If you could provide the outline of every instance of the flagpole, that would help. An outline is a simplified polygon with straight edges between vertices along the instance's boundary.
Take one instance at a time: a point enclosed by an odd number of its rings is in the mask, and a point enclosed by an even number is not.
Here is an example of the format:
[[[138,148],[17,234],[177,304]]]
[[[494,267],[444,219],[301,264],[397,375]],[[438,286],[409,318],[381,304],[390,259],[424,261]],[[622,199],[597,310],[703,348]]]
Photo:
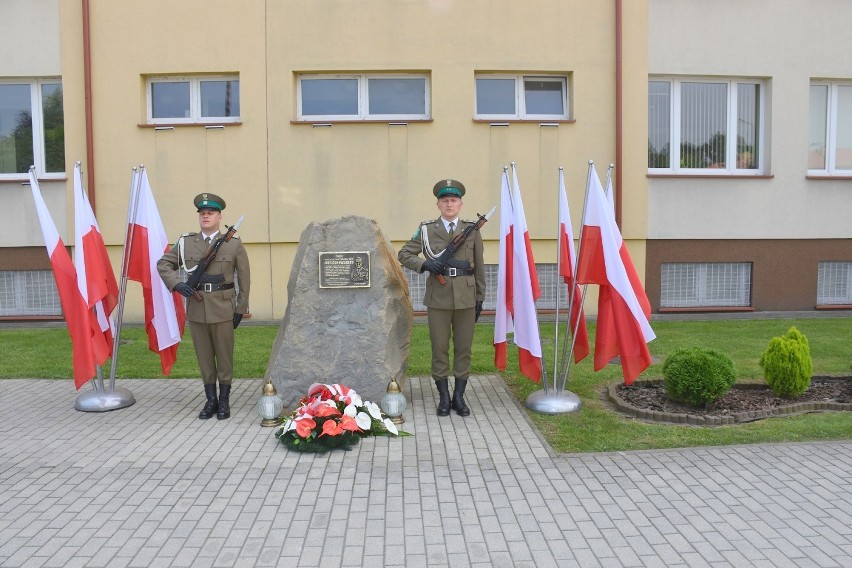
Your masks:
[[[561,229],[562,207],[562,202],[560,193],[561,189],[560,181],[562,180],[563,172],[563,168],[561,165],[558,169],[557,196],[557,229],[556,233],[557,237],[556,266],[555,307],[554,332],[554,353],[553,388],[556,392],[557,386],[557,378],[559,375],[558,365],[560,361],[559,352],[558,336],[559,328],[559,293],[560,287],[558,283],[561,273],[561,245],[562,233]],[[570,308],[571,304],[569,299],[569,314],[568,319],[570,328]],[[561,361],[564,366],[564,356]]]
[[[119,297],[117,309],[117,335],[113,350],[112,363],[110,375],[110,387],[113,387],[116,375],[119,339],[121,330],[123,323],[123,313],[126,293],[127,279],[127,265],[132,248],[133,234],[130,228],[131,224],[131,220],[135,218],[139,196],[139,180],[141,176],[136,167],[132,168],[129,202],[125,227],[125,242],[122,255],[121,268]]]
[[[550,415],[564,414],[578,411],[581,407],[581,398],[573,392],[564,392],[564,381],[562,390],[557,390],[558,340],[558,330],[559,320],[558,315],[559,297],[557,284],[555,333],[554,344],[554,363],[553,392],[549,392],[546,377],[544,381],[544,388],[530,394],[525,401],[527,407],[537,412]],[[560,185],[557,191],[558,204],[557,237],[557,280],[560,276],[561,229],[559,213],[561,209]],[[542,371],[545,375],[544,353],[542,349]],[[566,330],[570,328],[570,306]],[[573,295],[569,292],[569,306]],[[564,168],[559,167],[560,177]]]
[[[560,357],[559,376],[567,375],[568,371],[567,366],[570,366],[570,358],[566,358],[566,350],[568,346],[568,332],[571,328],[571,319],[573,311],[574,299],[574,284],[572,279],[572,284],[569,290],[567,290],[568,300],[568,320],[566,324],[566,335],[564,339]],[[560,222],[559,220],[557,231],[558,236],[557,263],[557,284],[558,282],[558,277],[561,273],[560,264],[561,254],[561,243],[562,233],[561,229],[562,205],[561,193],[564,186],[564,169],[560,165],[559,170],[559,180],[558,195],[559,203],[558,208]],[[554,374],[554,389],[558,393],[564,390],[564,381],[562,381],[562,387],[557,387],[556,381],[558,375]],[[558,293],[557,291],[557,315],[558,313]],[[556,333],[558,333],[558,314],[557,317],[557,324]],[[569,238],[573,239],[573,235],[565,235]],[[555,354],[558,345],[555,341]],[[574,268],[572,265],[571,269],[573,277]],[[577,330],[575,328],[574,336]]]
[[[111,357],[111,363],[109,389],[105,391],[103,387],[103,377],[100,366],[97,366],[97,376],[102,386],[100,392],[92,393],[87,393],[78,397],[75,403],[75,409],[90,412],[100,412],[114,410],[130,406],[136,402],[135,398],[129,390],[122,387],[115,387],[115,377],[120,339],[126,283],[124,275],[124,268],[127,246],[125,241],[122,262],[122,274],[119,292],[117,309],[118,313]],[[131,179],[131,199],[135,179]]]
[[[592,174],[594,166],[594,161],[589,159],[588,166],[587,179],[583,213],[581,219],[581,236],[582,234],[582,229],[585,225],[586,208],[585,205],[588,201],[590,184]],[[578,260],[573,269],[574,281],[576,283],[578,275],[580,253],[583,243],[582,237],[578,242],[576,252],[576,256]],[[571,346],[569,353],[569,362],[573,355],[576,338],[576,334],[579,328],[580,318],[578,317],[574,327],[574,331]],[[581,306],[584,306],[588,284],[584,284],[581,296]],[[567,381],[570,369],[566,367],[566,371],[563,376],[561,384],[563,389]]]

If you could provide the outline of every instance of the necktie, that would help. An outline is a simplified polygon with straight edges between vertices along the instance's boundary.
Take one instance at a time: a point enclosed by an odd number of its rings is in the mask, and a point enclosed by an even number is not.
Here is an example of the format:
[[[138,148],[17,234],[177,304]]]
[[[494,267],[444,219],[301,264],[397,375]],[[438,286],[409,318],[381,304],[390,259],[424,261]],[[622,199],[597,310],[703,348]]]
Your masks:
[[[205,237],[205,242],[209,248],[211,241],[211,237]]]
[[[448,228],[448,234],[450,238],[453,238],[454,234],[454,222],[450,222]]]

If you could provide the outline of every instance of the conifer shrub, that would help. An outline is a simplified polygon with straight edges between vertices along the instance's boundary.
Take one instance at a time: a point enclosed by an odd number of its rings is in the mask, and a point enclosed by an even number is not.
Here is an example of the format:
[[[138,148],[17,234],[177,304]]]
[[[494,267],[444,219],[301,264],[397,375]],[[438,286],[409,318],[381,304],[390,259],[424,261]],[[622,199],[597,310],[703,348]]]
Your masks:
[[[695,348],[680,348],[667,357],[662,368],[667,396],[674,400],[696,407],[706,407],[729,391],[737,379],[733,359],[718,350],[694,347]]]
[[[806,337],[795,327],[791,327],[785,335],[771,339],[766,350],[761,356],[759,364],[763,369],[766,382],[775,395],[784,398],[793,398],[805,392],[810,385],[813,374],[813,362],[810,354],[809,343]]]

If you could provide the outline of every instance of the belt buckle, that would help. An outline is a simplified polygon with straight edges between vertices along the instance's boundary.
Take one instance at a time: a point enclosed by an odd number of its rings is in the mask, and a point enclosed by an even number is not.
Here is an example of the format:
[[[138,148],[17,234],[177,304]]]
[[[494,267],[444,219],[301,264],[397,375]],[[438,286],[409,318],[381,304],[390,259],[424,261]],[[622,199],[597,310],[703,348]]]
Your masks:
[[[203,291],[206,292],[212,292],[213,290],[212,286],[214,285],[211,283],[203,283]]]
[[[456,277],[457,275],[457,269],[454,267],[448,267],[447,271],[447,275],[451,277]]]

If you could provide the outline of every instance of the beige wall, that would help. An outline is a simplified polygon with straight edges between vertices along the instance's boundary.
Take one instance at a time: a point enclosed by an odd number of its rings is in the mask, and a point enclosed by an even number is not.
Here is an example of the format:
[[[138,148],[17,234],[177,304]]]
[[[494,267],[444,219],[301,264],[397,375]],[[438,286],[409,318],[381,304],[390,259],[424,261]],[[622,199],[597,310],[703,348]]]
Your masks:
[[[748,2],[724,0],[709,4],[679,0],[649,0],[649,72],[653,74],[737,76],[767,78],[769,91],[766,147],[769,151],[769,179],[650,179],[649,216],[653,221],[648,237],[655,239],[723,239],[844,238],[850,235],[849,213],[852,209],[852,197],[848,180],[821,181],[807,180],[809,85],[811,78],[851,79],[852,69],[848,55],[852,49],[852,38],[847,29],[852,17],[852,3],[803,0],[755,0]]]
[[[95,186],[97,215],[116,267],[120,259],[131,167],[144,162],[168,233],[173,238],[198,226],[192,196],[206,189],[227,199],[226,223],[246,214],[240,235],[248,247],[253,269],[252,310],[257,319],[281,318],[286,307],[286,285],[299,234],[308,223],[356,213],[376,219],[396,247],[409,238],[420,221],[437,215],[430,187],[440,178],[459,178],[468,186],[464,213],[471,217],[498,204],[501,167],[516,161],[537,262],[555,262],[557,167],[564,166],[574,226],[580,229],[588,160],[595,160],[601,175],[615,158],[615,3],[554,0],[532,4],[478,0],[376,0],[367,4],[342,0],[251,1],[239,5],[198,0],[134,2],[119,0],[91,3]],[[306,71],[353,72],[412,71],[430,74],[432,121],[405,125],[336,123],[328,128],[295,122],[295,74]],[[240,73],[241,123],[216,130],[185,126],[166,131],[145,127],[145,76],[188,73]],[[474,74],[478,71],[569,74],[573,122],[548,127],[529,121],[502,127],[474,121]],[[68,162],[86,161],[81,9],[78,0],[61,0],[62,69],[65,89]],[[646,139],[646,1],[624,2],[624,137]],[[640,267],[647,222],[644,153],[623,155],[624,231]],[[488,263],[496,263],[497,218],[484,228]],[[141,300],[129,284],[126,321],[141,320]]]

